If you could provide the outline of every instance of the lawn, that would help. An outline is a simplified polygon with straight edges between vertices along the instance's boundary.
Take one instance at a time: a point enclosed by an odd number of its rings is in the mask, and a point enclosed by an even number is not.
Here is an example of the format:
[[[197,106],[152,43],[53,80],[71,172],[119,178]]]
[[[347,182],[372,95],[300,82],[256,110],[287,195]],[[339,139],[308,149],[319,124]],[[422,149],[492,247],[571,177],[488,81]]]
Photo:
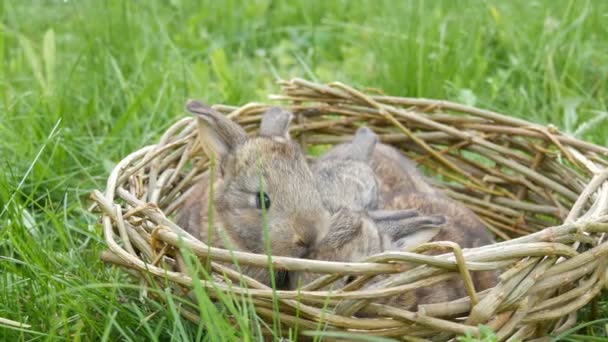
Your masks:
[[[244,104],[249,101],[265,101],[267,94],[277,91],[276,79],[296,76],[323,82],[338,80],[355,86],[379,88],[392,95],[447,99],[509,114],[542,124],[553,124],[563,131],[603,146],[608,145],[608,1],[273,1],[227,1],[9,0],[0,2],[0,274],[0,317],[30,325],[20,329],[0,321],[0,340],[205,340],[257,339],[259,324],[243,303],[238,328],[231,327],[215,309],[204,313],[207,331],[177,316],[174,304],[166,308],[139,296],[139,291],[127,285],[128,275],[99,261],[99,254],[104,248],[100,227],[88,211],[90,191],[102,188],[113,165],[130,151],[154,142],[167,127],[187,113],[183,109],[186,98],[197,98],[212,103]],[[581,328],[577,333],[605,335],[602,322]],[[599,301],[600,317],[608,317],[608,301]]]

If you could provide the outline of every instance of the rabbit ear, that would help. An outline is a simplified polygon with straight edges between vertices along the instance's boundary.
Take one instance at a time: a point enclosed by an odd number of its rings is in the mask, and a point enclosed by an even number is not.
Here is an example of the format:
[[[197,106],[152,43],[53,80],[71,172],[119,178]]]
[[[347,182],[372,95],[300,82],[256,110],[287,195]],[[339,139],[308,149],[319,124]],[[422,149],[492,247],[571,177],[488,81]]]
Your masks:
[[[214,154],[221,159],[238,145],[247,140],[247,134],[240,126],[212,108],[198,101],[193,100],[189,100],[185,108],[194,115],[195,115],[198,121],[199,137],[201,139],[205,152]]]
[[[350,145],[348,153],[348,157],[357,160],[365,162],[369,162],[371,160],[373,152],[378,141],[378,137],[370,128],[366,127],[360,127],[356,132]]]
[[[373,210],[368,212],[368,216],[377,223],[384,222],[397,222],[401,220],[413,218],[419,216],[419,212],[414,209],[406,209],[402,210]]]
[[[293,114],[278,107],[272,107],[263,114],[261,121],[260,130],[259,134],[262,136],[273,137],[273,136],[282,137],[286,139],[290,139],[289,133],[288,131],[289,125],[293,117]]]
[[[380,233],[387,236],[399,250],[405,251],[410,250],[420,245],[429,241],[437,235],[441,229],[441,226],[446,222],[446,218],[442,215],[424,216],[418,216],[418,213],[412,210],[398,210],[394,211],[374,211],[370,212],[370,216],[374,221]]]
[[[436,226],[431,226],[427,227],[423,227],[393,242],[395,246],[399,251],[407,252],[423,244],[428,242],[436,236],[439,232],[441,228]]]

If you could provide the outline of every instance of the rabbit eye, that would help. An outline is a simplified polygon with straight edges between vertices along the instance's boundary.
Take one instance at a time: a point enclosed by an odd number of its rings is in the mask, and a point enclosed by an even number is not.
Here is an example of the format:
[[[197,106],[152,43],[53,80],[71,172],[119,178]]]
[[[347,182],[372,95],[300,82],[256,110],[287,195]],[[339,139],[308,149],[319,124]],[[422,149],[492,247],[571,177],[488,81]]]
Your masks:
[[[308,247],[308,244],[303,240],[299,238],[297,238],[295,242],[295,243],[297,246],[305,248]]]
[[[271,204],[271,202],[269,196],[264,192],[263,192],[261,197],[259,194],[259,192],[256,196],[256,207],[261,210],[263,208],[267,210],[270,208]]]

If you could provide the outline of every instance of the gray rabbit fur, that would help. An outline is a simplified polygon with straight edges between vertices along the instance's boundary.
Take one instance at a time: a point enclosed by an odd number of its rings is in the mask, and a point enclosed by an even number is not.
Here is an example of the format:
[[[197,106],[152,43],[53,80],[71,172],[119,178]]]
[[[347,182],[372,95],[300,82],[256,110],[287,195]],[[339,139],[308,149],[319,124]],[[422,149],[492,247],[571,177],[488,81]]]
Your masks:
[[[368,127],[359,128],[351,143],[339,154],[327,154],[317,159],[312,166],[315,182],[325,207],[333,214],[329,232],[305,257],[312,259],[351,262],[388,250],[406,250],[428,241],[439,232],[440,225],[446,221],[442,215],[426,216],[419,216],[415,210],[398,210],[392,211],[378,210],[378,184],[373,170],[370,165],[373,151],[378,138]],[[309,282],[319,276],[309,273],[289,273],[290,289]]]
[[[442,215],[448,220],[440,231],[429,241],[450,241],[458,243],[463,248],[472,248],[494,243],[493,238],[479,218],[469,209],[462,204],[451,199],[439,189],[433,187],[423,174],[419,171],[415,163],[406,157],[395,148],[385,144],[377,143],[372,153],[371,166],[377,180],[379,201],[377,205],[387,211],[394,211],[410,209],[418,211],[422,215]],[[457,299],[466,296],[464,285],[458,274],[454,274],[453,278],[438,284],[421,288],[415,291],[415,295],[405,295],[398,299],[404,308],[414,307],[418,304],[434,303]],[[476,290],[480,291],[495,286],[498,280],[497,272],[484,271],[472,273]],[[325,158],[337,157],[346,153],[352,148],[350,142],[336,146],[326,153]],[[425,252],[425,254],[442,254],[450,251],[441,251]]]

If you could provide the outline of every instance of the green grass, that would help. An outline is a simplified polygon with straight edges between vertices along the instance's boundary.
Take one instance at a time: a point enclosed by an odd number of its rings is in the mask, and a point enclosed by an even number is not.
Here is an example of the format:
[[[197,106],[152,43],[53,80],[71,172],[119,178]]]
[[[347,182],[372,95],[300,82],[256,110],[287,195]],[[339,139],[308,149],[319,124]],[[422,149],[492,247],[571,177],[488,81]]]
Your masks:
[[[31,328],[19,330],[0,324],[0,340],[180,340],[189,339],[230,340],[235,337],[258,339],[260,326],[245,299],[236,298],[233,307],[215,308],[208,301],[192,308],[204,317],[205,326],[191,324],[177,315],[177,298],[165,306],[140,298],[137,290],[128,286],[128,275],[99,261],[99,253],[105,248],[96,218],[86,212],[88,192],[102,188],[112,166],[131,150],[156,141],[163,130],[185,114],[182,106],[190,96],[212,103],[240,104],[267,99],[266,94],[276,91],[275,79],[298,76],[320,81],[338,80],[354,85],[381,88],[388,94],[448,99],[495,110],[544,124],[551,124],[594,143],[608,145],[606,116],[608,95],[608,2],[604,1],[288,1],[210,1],[26,0],[0,2],[0,249],[0,317],[30,324]],[[602,322],[593,330],[582,326],[571,334],[606,335]],[[237,313],[238,327],[233,329],[223,318],[223,310]],[[599,302],[600,317],[608,317],[608,301]],[[207,295],[199,286],[196,294],[203,302]]]

